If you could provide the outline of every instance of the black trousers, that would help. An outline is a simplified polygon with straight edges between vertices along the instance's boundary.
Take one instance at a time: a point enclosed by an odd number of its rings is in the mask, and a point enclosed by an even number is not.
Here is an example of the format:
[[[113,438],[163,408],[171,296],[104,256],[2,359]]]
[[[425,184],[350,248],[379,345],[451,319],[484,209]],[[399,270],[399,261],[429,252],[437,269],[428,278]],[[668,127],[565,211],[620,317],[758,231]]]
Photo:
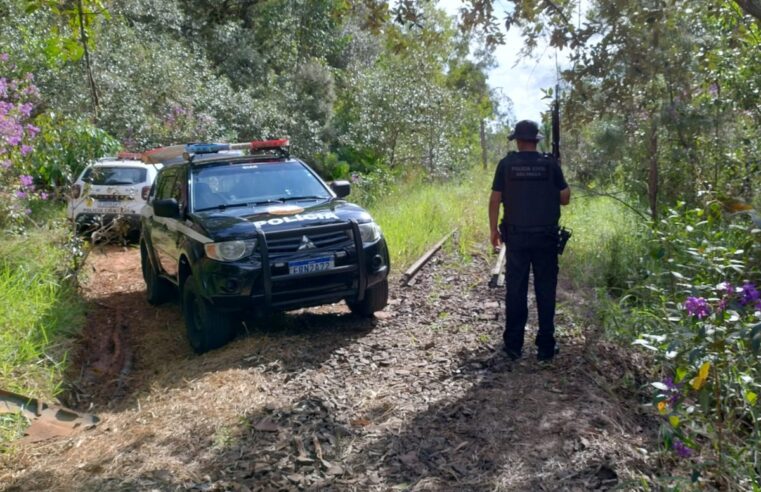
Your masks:
[[[539,357],[552,357],[555,351],[554,322],[558,269],[557,232],[516,232],[506,231],[507,257],[506,280],[506,326],[504,334],[505,350],[520,355],[522,351],[528,313],[527,300],[530,269],[533,269],[534,283],[539,325],[536,343]]]

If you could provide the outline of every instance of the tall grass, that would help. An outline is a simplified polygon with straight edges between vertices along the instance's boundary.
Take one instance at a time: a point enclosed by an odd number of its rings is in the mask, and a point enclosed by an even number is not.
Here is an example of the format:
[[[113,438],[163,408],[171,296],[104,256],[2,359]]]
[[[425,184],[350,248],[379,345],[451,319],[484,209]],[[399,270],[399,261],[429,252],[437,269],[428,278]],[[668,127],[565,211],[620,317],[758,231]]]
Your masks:
[[[27,395],[49,399],[59,392],[66,360],[65,342],[66,336],[76,332],[83,322],[83,305],[72,283],[64,279],[68,267],[71,263],[70,252],[61,247],[67,240],[66,230],[46,227],[31,231],[23,236],[13,236],[0,239],[0,387]]]
[[[561,259],[561,269],[577,288],[604,289],[608,292],[620,294],[627,286],[626,284],[644,251],[645,245],[643,234],[649,226],[645,220],[630,209],[608,197],[586,195],[582,192],[573,195],[571,204],[563,209],[561,224],[573,230],[573,235]]]
[[[374,218],[381,226],[389,246],[392,264],[397,271],[405,268],[448,232],[455,228],[459,230],[459,248],[467,254],[474,242],[488,242],[488,216],[487,209],[491,180],[493,171],[474,170],[454,181],[443,183],[415,184],[403,184],[383,198],[375,201],[369,208]]]

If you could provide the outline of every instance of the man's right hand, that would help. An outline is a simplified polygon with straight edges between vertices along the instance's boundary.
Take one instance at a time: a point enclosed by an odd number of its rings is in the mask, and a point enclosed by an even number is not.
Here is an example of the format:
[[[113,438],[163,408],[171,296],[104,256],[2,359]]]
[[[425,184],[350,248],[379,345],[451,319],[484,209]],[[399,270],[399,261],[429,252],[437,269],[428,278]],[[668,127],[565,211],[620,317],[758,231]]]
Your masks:
[[[492,230],[491,233],[491,243],[494,249],[494,250],[498,250],[500,248],[501,244],[502,243],[500,234],[498,230]]]

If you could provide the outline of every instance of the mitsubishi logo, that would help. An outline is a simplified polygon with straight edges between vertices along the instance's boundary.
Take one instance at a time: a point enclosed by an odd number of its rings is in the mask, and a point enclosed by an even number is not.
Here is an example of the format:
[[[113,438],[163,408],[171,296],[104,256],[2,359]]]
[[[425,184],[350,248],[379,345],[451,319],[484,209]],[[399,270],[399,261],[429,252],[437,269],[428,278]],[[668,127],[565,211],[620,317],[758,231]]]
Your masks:
[[[315,245],[305,234],[304,236],[302,236],[301,242],[298,248],[298,250],[312,249],[317,247]]]

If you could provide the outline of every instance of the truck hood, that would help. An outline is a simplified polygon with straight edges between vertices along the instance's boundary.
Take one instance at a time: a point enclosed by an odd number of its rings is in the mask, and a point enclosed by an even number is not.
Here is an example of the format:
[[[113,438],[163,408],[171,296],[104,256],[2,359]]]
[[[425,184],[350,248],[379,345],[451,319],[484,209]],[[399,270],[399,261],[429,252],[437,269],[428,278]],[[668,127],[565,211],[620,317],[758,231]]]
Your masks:
[[[336,199],[281,204],[277,203],[253,207],[238,207],[225,210],[212,210],[193,214],[194,221],[210,237],[215,241],[252,238],[257,236],[257,229],[261,228],[265,234],[280,231],[338,223],[354,220],[360,223],[368,222],[373,219],[364,209],[354,204]]]

